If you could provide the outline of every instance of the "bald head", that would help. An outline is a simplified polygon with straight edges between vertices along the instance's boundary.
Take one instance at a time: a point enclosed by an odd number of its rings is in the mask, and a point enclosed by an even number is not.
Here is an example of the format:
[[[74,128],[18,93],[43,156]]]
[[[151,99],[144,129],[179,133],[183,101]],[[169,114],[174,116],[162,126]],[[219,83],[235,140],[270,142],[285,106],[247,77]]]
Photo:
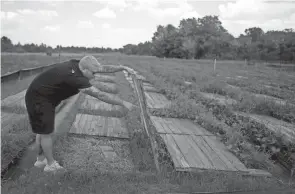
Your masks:
[[[79,63],[79,67],[83,74],[85,76],[89,78],[93,78],[94,76],[94,74],[101,65],[97,60],[95,57],[91,56],[86,56],[82,58]]]

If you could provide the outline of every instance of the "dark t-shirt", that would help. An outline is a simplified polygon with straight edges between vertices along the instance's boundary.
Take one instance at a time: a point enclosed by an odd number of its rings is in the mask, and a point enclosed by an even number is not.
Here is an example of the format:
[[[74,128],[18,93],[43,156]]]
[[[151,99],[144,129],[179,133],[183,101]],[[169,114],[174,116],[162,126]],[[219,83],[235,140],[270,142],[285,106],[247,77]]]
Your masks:
[[[80,89],[91,87],[91,84],[89,83],[89,79],[84,76],[79,68],[78,63],[79,65],[79,60],[71,60],[66,62],[58,64],[42,73],[35,78],[32,82],[27,91],[27,97],[32,101],[36,100],[41,98],[46,100],[56,106],[62,101],[78,93]]]

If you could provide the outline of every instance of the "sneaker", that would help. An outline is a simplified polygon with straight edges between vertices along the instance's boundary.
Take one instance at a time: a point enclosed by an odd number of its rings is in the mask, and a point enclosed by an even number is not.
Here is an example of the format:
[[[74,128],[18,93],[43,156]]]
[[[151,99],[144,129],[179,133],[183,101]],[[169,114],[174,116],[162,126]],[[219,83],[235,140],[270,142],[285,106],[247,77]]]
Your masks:
[[[46,158],[42,160],[38,160],[37,158],[37,160],[34,164],[35,167],[41,168],[46,166],[47,164],[47,159]]]
[[[64,168],[62,166],[61,167],[57,161],[55,161],[50,165],[47,164],[44,169],[45,172],[55,172],[53,171],[63,170]]]

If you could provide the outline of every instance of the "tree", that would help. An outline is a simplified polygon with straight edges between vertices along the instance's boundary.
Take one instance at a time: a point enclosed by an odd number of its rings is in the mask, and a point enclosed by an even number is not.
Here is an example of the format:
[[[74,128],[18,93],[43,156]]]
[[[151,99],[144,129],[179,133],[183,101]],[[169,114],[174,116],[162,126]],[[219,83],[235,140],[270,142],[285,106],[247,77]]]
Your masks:
[[[251,37],[252,38],[252,42],[256,42],[259,41],[264,33],[262,29],[258,27],[254,27],[246,29],[245,30],[246,35]]]
[[[12,42],[8,37],[4,36],[1,38],[1,49],[3,53],[3,51],[6,52],[11,52],[13,48],[13,46]]]

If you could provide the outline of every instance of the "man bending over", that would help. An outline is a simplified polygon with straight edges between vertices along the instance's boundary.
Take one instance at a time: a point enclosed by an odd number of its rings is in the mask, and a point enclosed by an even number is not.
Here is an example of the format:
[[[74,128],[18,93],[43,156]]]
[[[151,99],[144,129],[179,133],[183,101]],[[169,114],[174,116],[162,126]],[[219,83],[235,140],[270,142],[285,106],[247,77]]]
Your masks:
[[[133,106],[131,103],[124,101],[119,98],[100,91],[95,88],[95,85],[99,85],[99,73],[112,73],[125,70],[134,75],[134,70],[124,66],[111,66],[109,65],[103,66],[92,56],[86,56],[79,60],[71,60],[67,62],[61,63],[43,72],[34,79],[27,90],[25,97],[26,106],[32,130],[36,135],[36,146],[38,153],[37,161],[33,164],[37,167],[44,167],[45,165],[44,171],[49,172],[53,172],[64,168],[53,158],[52,148],[53,149],[52,137],[51,135],[54,131],[55,109],[60,103],[62,101],[72,96],[82,92],[105,102],[118,105],[124,106],[130,110]]]

